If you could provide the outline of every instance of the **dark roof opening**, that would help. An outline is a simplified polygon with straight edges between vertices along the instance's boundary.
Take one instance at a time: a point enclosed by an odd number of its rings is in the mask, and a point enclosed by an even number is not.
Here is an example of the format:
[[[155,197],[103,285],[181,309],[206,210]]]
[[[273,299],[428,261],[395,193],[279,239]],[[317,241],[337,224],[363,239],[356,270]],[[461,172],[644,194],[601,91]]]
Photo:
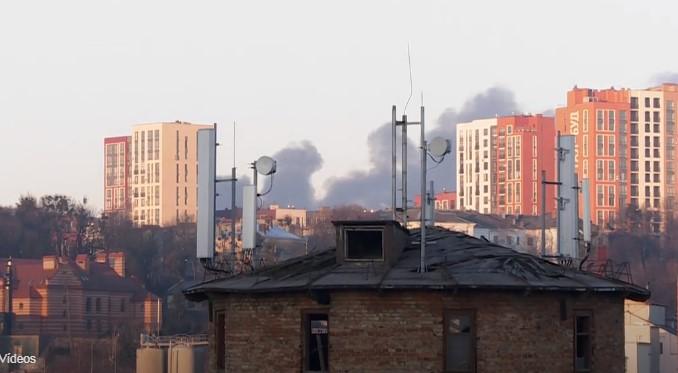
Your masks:
[[[384,256],[383,237],[383,229],[379,228],[364,228],[346,228],[344,232],[345,236],[345,253],[347,260],[383,260]]]

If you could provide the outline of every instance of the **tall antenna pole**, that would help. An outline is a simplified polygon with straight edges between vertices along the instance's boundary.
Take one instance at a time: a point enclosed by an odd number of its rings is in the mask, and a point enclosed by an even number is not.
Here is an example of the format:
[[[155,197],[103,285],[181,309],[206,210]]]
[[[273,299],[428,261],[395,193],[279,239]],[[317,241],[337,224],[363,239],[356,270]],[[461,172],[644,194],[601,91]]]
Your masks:
[[[426,167],[427,145],[425,139],[424,107],[421,105],[420,114],[420,149],[421,161],[420,168],[421,166],[420,195],[420,232],[421,236],[420,243],[420,272],[426,272],[425,255],[426,257],[426,211],[427,201],[425,200],[427,196],[426,189],[426,184],[427,172]]]
[[[541,174],[541,207],[542,211],[541,218],[541,255],[544,256],[546,255],[545,243],[546,237],[545,233],[546,227],[546,171],[542,169]]]
[[[396,180],[396,170],[397,166],[396,147],[396,107],[394,104],[392,107],[392,156],[392,181],[391,179],[392,187],[391,205],[392,213],[392,220],[396,221],[396,187],[397,189]]]
[[[401,157],[402,167],[401,165],[402,177],[401,181],[402,187],[402,217],[403,225],[406,229],[408,223],[407,208],[407,158],[407,115],[405,114],[401,117],[403,118],[402,127],[402,150]]]
[[[233,125],[233,164],[231,172],[231,247],[232,253],[230,254],[235,254],[236,250],[236,231],[235,233],[236,225],[236,186],[236,158],[236,123],[234,120]]]

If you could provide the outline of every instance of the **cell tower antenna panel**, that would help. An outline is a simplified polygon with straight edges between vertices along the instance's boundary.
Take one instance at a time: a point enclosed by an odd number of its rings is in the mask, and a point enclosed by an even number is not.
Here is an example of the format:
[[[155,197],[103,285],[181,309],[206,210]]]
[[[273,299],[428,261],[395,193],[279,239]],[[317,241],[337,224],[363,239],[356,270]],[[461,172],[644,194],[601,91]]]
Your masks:
[[[215,228],[215,223],[214,216],[215,206],[216,162],[216,129],[199,129],[198,134],[198,199],[196,256],[199,258],[213,258],[214,254]]]

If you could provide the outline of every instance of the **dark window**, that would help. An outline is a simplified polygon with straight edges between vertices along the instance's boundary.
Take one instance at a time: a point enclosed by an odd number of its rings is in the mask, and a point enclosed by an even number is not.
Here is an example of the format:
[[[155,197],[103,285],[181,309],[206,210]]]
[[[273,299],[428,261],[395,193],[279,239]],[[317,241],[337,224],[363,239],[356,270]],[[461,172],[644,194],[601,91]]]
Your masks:
[[[86,328],[87,330],[91,330],[91,321],[92,320],[88,319],[86,321]]]
[[[660,108],[660,99],[658,98],[653,98],[653,107],[656,108]]]
[[[452,310],[446,312],[445,319],[444,341],[445,349],[445,372],[458,372],[469,373],[476,372],[475,359],[475,316],[473,311],[469,310]]]
[[[95,309],[97,313],[100,313],[101,311],[101,300],[100,298],[96,298],[95,303]]]
[[[91,298],[89,297],[86,298],[85,312],[88,313],[91,311]]]
[[[650,99],[649,97],[645,97],[645,107],[650,107]]]
[[[329,325],[328,314],[322,311],[313,311],[304,313],[304,371],[309,372],[329,371]]]
[[[579,311],[575,313],[575,372],[586,372],[590,371],[592,367],[592,363],[591,359],[592,355],[592,319],[591,312]]]
[[[345,229],[345,247],[346,259],[363,260],[383,259],[383,240],[382,242],[383,232],[381,229],[354,229]]]
[[[126,299],[121,299],[120,308],[120,312],[125,312],[126,307],[125,300]]]
[[[225,369],[225,354],[226,350],[225,345],[225,313],[222,311],[217,313],[216,318],[216,345],[215,343],[217,362],[217,369]]]

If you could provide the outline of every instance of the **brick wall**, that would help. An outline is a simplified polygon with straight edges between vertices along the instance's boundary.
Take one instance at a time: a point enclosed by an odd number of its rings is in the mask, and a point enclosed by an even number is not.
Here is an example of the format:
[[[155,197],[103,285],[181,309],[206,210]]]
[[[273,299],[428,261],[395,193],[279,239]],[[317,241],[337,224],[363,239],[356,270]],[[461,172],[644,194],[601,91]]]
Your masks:
[[[624,372],[623,298],[618,297],[594,295],[536,294],[480,292],[455,294],[438,292],[364,292],[346,291],[332,293],[329,307],[318,305],[305,294],[251,295],[231,295],[217,298],[213,304],[213,312],[225,311],[226,317],[226,371],[252,372],[283,371],[300,371],[302,364],[302,309],[325,308],[329,310],[330,345],[329,358],[331,372],[400,372],[411,371],[442,372],[444,363],[443,338],[443,314],[445,309],[473,309],[476,313],[476,351],[478,372],[573,372],[573,311],[579,309],[593,311],[593,372]],[[216,355],[214,339],[214,325],[210,322],[210,371],[215,372]],[[561,321],[561,299],[566,303],[566,319]]]

